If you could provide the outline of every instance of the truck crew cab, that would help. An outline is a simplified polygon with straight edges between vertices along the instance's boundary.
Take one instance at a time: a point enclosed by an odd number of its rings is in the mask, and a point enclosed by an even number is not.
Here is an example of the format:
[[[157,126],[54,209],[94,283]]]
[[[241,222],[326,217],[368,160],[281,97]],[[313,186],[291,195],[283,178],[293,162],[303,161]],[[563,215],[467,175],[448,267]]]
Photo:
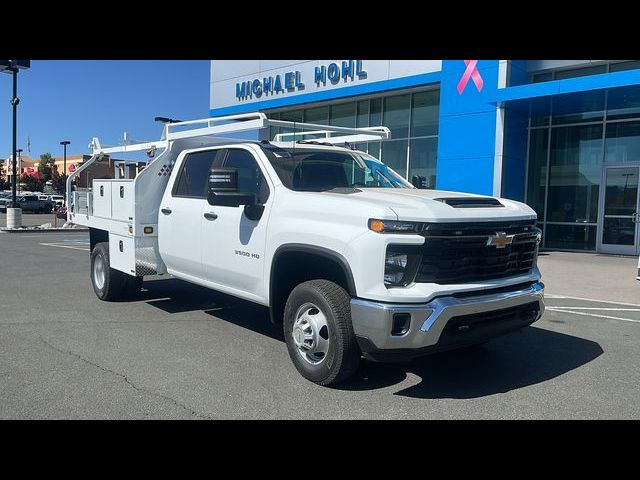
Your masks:
[[[355,372],[362,357],[377,361],[404,360],[428,353],[469,346],[527,326],[538,320],[544,311],[543,286],[536,263],[541,233],[535,226],[536,214],[529,206],[512,200],[444,191],[418,189],[371,155],[348,147],[351,142],[384,141],[390,136],[386,127],[348,128],[270,120],[262,112],[167,124],[158,142],[130,143],[117,147],[103,147],[95,137],[91,145],[94,155],[68,178],[68,221],[90,227],[91,278],[96,296],[105,301],[133,298],[140,291],[144,275],[166,274],[269,307],[272,322],[282,323],[287,349],[296,369],[306,378],[324,386],[344,381]],[[73,180],[94,163],[116,152],[146,152],[146,163],[134,177],[94,180],[90,189],[73,190]],[[255,141],[221,138],[221,134],[263,129],[272,126],[296,129],[294,133],[278,134],[273,141]]]

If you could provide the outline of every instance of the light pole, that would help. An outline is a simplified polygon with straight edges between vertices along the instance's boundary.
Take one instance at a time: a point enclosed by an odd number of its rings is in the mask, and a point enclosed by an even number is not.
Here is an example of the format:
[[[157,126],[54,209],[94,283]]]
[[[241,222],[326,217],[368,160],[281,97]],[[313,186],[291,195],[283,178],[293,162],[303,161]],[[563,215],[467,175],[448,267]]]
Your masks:
[[[22,225],[21,210],[17,204],[16,192],[17,180],[16,164],[17,160],[17,107],[20,101],[17,94],[17,76],[20,69],[26,69],[30,68],[30,60],[0,60],[0,72],[11,73],[13,80],[13,93],[11,101],[12,109],[12,198],[12,202],[9,208],[7,208],[7,228],[20,228]]]
[[[16,150],[18,157],[18,169],[21,174],[22,172],[21,153],[24,150],[22,149],[18,149]],[[20,192],[20,183],[18,183],[18,189]]]
[[[60,141],[60,145],[63,145],[64,149],[63,165],[64,185],[64,196],[66,202],[67,189],[66,191],[66,188],[67,170],[66,166],[67,150],[67,146],[72,142],[64,140],[66,141]]]

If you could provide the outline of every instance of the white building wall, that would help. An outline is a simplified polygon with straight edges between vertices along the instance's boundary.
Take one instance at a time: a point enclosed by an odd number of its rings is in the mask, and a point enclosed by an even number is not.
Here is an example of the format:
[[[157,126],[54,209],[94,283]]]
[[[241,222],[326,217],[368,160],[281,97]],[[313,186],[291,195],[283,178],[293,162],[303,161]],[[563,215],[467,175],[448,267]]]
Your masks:
[[[366,71],[366,77],[342,78],[335,85],[328,81],[319,85],[314,82],[314,76],[315,68],[325,66],[335,63],[340,66],[344,60],[212,60],[211,65],[210,98],[210,109],[215,109],[282,98],[290,98],[320,91],[328,91],[355,85],[363,85],[441,71],[442,60],[362,60],[362,70]],[[263,95],[259,98],[237,99],[236,94],[236,85],[240,82],[248,82],[258,79],[280,75],[283,80],[286,72],[300,72],[301,81],[305,84],[303,89]]]

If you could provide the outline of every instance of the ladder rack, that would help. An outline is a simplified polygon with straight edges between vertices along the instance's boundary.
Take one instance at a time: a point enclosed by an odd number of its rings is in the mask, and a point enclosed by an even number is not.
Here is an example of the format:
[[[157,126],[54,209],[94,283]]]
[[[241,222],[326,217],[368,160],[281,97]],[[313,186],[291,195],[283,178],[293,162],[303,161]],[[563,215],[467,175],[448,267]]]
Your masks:
[[[317,124],[270,119],[262,112],[249,113],[169,123],[165,124],[160,140],[154,141],[135,141],[125,132],[123,145],[115,146],[103,146],[97,137],[93,138],[89,146],[94,155],[66,178],[67,204],[72,206],[72,182],[76,177],[106,155],[146,151],[148,159],[156,159],[171,151],[171,144],[176,141],[201,138],[203,144],[236,143],[248,141],[236,138],[225,138],[218,135],[260,130],[270,127],[278,127],[292,129],[292,133],[281,133],[275,136],[275,141],[285,141],[291,137],[291,142],[311,135],[322,136],[322,142],[337,145],[386,140],[391,137],[390,130],[385,127],[352,128]],[[153,164],[153,160],[149,160],[148,165]],[[148,167],[140,175],[147,173]],[[156,155],[156,149],[161,151]]]
[[[318,127],[323,128],[323,130],[317,130],[298,132],[297,131],[277,134],[274,138],[274,141],[279,142],[294,141],[298,139],[304,140],[308,136],[313,136],[313,138],[320,139],[325,143],[335,144],[356,143],[385,140],[390,139],[390,130],[386,127],[365,127],[359,128],[337,127],[333,127],[321,125],[305,124],[301,124],[296,122],[280,121],[270,121],[276,126],[283,126],[290,127],[292,123],[296,128],[301,125]],[[331,136],[333,132],[342,133],[350,133],[350,135]],[[279,125],[281,122],[288,125]]]
[[[191,138],[202,137],[256,130],[272,127],[281,127],[292,129],[292,133],[282,133],[275,136],[275,141],[287,141],[286,138],[293,137],[290,141],[310,135],[323,135],[324,143],[338,144],[387,140],[391,136],[388,127],[378,127],[353,128],[269,119],[264,113],[258,112],[170,123],[165,125],[160,140],[149,142],[132,142],[125,133],[125,144],[120,146],[102,146],[98,138],[94,137],[90,145],[94,155],[149,150],[154,149],[167,148],[172,141]],[[332,137],[333,133],[343,134]],[[219,141],[227,141],[223,138]]]

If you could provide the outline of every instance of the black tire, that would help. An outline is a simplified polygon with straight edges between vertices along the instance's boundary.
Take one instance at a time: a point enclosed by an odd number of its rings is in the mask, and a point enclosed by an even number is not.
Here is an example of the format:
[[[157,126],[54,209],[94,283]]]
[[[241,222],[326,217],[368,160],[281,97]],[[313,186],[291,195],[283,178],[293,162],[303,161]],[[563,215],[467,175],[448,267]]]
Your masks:
[[[299,373],[312,382],[325,386],[337,384],[349,378],[357,371],[360,361],[361,353],[356,340],[351,321],[350,296],[342,287],[330,281],[324,280],[312,280],[300,284],[293,289],[286,303],[283,322],[285,340],[290,357]],[[297,312],[303,306],[310,303],[317,306],[326,319],[328,330],[328,336],[329,346],[325,356],[318,364],[312,364],[304,358],[294,340],[293,332]]]
[[[94,291],[99,299],[105,301],[116,301],[126,299],[129,282],[128,277],[133,278],[126,274],[110,267],[109,256],[109,245],[107,241],[96,244],[91,254],[91,268],[90,275]],[[100,282],[97,278],[96,267],[96,262],[103,262],[104,279]]]

